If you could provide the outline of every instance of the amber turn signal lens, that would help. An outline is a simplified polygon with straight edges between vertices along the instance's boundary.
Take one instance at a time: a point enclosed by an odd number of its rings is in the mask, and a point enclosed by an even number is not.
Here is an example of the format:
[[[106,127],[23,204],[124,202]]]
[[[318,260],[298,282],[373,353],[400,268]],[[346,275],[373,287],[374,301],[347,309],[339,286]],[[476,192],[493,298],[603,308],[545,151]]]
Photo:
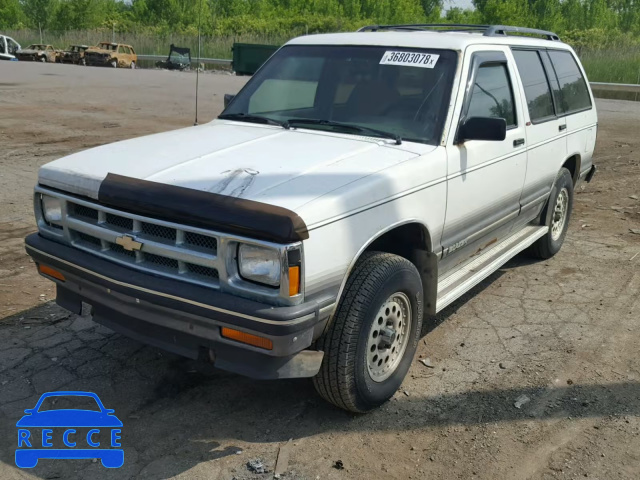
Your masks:
[[[289,297],[294,296],[300,293],[300,266],[293,266],[289,268]]]
[[[225,327],[221,327],[221,336],[230,339],[243,343],[269,350],[273,350],[273,344],[271,340],[236,330]]]
[[[38,265],[39,272],[46,275],[62,281],[64,282],[66,280],[63,274],[60,272],[48,266],[39,264],[41,265]]]

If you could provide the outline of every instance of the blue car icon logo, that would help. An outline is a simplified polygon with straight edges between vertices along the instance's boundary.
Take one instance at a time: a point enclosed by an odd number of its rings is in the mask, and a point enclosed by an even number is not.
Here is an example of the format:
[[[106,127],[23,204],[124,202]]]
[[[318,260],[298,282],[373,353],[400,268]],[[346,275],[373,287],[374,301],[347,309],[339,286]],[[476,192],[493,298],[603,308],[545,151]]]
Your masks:
[[[114,410],[106,409],[95,393],[78,391],[47,392],[41,396],[34,408],[25,410],[25,415],[17,422],[18,432],[18,447],[15,452],[15,463],[20,468],[34,468],[40,459],[89,459],[100,458],[102,465],[108,468],[120,468],[124,462],[124,452],[120,445],[122,423],[114,414]],[[80,404],[84,408],[66,408]]]

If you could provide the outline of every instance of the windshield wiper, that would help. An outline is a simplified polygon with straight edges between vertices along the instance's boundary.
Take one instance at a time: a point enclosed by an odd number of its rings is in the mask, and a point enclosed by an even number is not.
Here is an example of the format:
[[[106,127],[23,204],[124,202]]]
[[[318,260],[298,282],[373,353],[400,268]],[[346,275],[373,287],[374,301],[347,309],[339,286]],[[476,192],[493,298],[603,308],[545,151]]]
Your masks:
[[[294,127],[296,125],[315,125],[333,127],[354,131],[360,133],[365,133],[367,132],[374,135],[395,140],[396,145],[402,145],[402,139],[400,135],[393,133],[368,127],[326,120],[314,119],[304,119],[294,118],[287,121],[284,126]]]
[[[267,117],[256,115],[241,113],[231,113],[227,114],[223,114],[219,115],[218,119],[241,121],[249,122],[254,123],[258,123],[281,126],[282,127],[288,129],[288,123],[275,120]]]

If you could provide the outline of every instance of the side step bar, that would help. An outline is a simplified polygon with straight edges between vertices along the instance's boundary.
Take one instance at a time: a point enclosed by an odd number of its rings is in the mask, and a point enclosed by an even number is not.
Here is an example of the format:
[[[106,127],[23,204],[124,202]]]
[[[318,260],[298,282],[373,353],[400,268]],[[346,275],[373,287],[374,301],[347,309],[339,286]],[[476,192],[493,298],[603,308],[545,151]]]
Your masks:
[[[497,270],[511,258],[531,245],[537,240],[546,234],[548,230],[548,226],[527,226],[492,248],[480,254],[472,260],[462,265],[457,269],[449,273],[438,282],[438,294],[436,308],[436,312],[439,312]]]

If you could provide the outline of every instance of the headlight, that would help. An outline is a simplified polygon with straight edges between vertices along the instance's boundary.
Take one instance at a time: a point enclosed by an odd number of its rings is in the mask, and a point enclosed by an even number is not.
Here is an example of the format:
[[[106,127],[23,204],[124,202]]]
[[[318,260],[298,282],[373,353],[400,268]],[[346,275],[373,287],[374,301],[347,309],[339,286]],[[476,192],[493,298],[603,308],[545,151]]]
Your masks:
[[[239,248],[238,260],[240,275],[245,279],[264,284],[276,287],[280,285],[281,269],[281,264],[279,251],[272,249],[245,244],[241,244]]]
[[[42,195],[42,205],[43,215],[45,220],[50,223],[60,222],[62,219],[62,202],[60,199],[46,195]]]

